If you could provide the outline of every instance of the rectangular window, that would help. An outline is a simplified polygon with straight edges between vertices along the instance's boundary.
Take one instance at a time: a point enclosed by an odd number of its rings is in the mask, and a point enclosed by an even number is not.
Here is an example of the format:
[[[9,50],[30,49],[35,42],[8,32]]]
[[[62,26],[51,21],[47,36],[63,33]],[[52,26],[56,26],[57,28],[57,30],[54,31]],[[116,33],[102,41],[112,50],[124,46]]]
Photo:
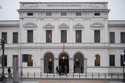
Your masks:
[[[46,43],[51,43],[52,41],[52,30],[46,30]]]
[[[110,43],[115,43],[115,32],[110,32]]]
[[[66,43],[67,41],[67,30],[61,30],[61,43]]]
[[[96,43],[100,43],[100,30],[95,30],[94,33],[94,42]]]
[[[27,16],[33,16],[33,12],[29,12],[28,11]]]
[[[7,42],[7,32],[2,32],[2,38],[5,42],[6,44]]]
[[[61,12],[61,16],[66,16],[68,14],[65,12]]]
[[[125,32],[121,32],[121,43],[125,43]]]
[[[52,16],[52,12],[48,11],[46,12],[46,16]]]
[[[13,43],[18,43],[18,32],[13,32]]]
[[[110,55],[109,58],[109,65],[111,66],[115,66],[115,55]]]
[[[81,12],[76,12],[76,16],[81,16]]]
[[[28,54],[23,54],[22,57],[22,62],[26,62],[27,64],[27,66],[33,66],[33,64],[32,55]]]
[[[82,41],[82,31],[80,30],[76,30],[76,43],[81,43]]]
[[[28,30],[27,33],[27,42],[29,43],[33,43],[33,30]]]
[[[7,55],[5,55],[3,56],[5,57],[1,56],[2,58],[2,66],[7,66]]]

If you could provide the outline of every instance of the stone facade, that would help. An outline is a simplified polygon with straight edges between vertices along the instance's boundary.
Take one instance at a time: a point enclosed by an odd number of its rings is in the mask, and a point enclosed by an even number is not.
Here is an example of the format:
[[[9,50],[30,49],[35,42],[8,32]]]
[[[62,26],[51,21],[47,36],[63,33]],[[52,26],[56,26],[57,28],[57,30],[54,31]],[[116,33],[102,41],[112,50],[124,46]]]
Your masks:
[[[69,69],[69,73],[67,74],[72,74],[74,71],[74,57],[76,53],[81,53],[84,58],[83,61],[83,74],[92,72],[95,73],[111,73],[116,72],[120,73],[122,72],[122,68],[120,64],[121,59],[120,58],[125,48],[125,44],[120,42],[120,34],[121,32],[125,32],[125,21],[123,20],[108,20],[108,16],[109,10],[107,6],[107,2],[21,2],[20,5],[20,9],[18,10],[19,14],[19,20],[12,20],[0,21],[0,40],[2,32],[7,32],[7,43],[5,49],[5,53],[7,56],[7,66],[12,66],[13,59],[13,55],[18,55],[19,57],[19,64],[20,70],[24,73],[31,72],[35,72],[45,74],[44,71],[45,62],[44,61],[44,57],[46,53],[52,53],[54,57],[54,72],[52,73],[57,73],[56,68],[59,64],[59,57],[61,53],[65,53],[68,55]],[[27,66],[27,63],[22,62],[22,55],[24,54],[28,54],[32,55],[33,65],[34,66]],[[60,43],[60,31],[62,30],[67,30],[67,42],[65,43]],[[80,43],[76,43],[75,40],[75,31],[77,30],[81,30],[82,32],[82,42]],[[33,30],[33,43],[27,43],[27,30]],[[46,30],[52,30],[52,43],[46,43]],[[100,30],[100,42],[95,44],[94,39],[94,31],[96,30]],[[19,41],[17,44],[13,44],[13,32],[18,32],[19,36]],[[109,63],[109,55],[115,55],[115,66],[110,66]],[[115,43],[110,43],[109,34],[111,32],[115,32]],[[95,66],[95,58],[96,54],[100,56],[100,66]],[[62,12],[66,12],[66,16],[61,16],[60,13]],[[51,16],[46,16],[46,12],[51,12]],[[76,12],[81,12],[81,16],[76,16]],[[100,13],[96,17],[95,13]],[[27,16],[29,12],[31,15]],[[2,52],[0,52],[1,56]]]

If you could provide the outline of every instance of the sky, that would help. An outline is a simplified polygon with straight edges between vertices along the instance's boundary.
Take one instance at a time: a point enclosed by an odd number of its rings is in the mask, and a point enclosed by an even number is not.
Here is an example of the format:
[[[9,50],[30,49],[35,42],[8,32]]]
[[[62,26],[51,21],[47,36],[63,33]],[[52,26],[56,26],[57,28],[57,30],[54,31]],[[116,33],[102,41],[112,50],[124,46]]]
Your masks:
[[[0,20],[15,20],[19,18],[17,10],[19,9],[19,2],[22,1],[28,1],[26,2],[31,1],[35,1],[50,2],[97,2],[100,1],[98,2],[107,1],[110,3],[108,5],[110,10],[109,17],[109,19],[114,20],[125,20],[125,0],[0,0]]]

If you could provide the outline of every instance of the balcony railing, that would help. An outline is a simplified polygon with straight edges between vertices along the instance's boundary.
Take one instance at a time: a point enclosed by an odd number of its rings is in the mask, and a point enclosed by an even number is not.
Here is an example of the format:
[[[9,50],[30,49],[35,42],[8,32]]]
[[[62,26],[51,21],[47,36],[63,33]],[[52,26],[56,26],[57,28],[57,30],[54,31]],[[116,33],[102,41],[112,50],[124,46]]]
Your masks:
[[[80,80],[85,79],[96,80],[100,79],[111,80],[122,80],[123,78],[123,73],[88,73],[84,74],[78,73],[72,73],[65,75],[59,75],[58,73],[50,74],[48,73],[44,74],[36,72],[26,72],[28,73],[23,73],[21,78],[24,79],[57,79],[62,80],[60,79],[64,80],[63,79],[67,80],[74,79],[82,79]]]
[[[64,48],[62,47],[69,48],[124,48],[125,46],[125,44],[119,43],[109,44],[111,43],[20,43],[16,44],[6,44],[6,48]]]

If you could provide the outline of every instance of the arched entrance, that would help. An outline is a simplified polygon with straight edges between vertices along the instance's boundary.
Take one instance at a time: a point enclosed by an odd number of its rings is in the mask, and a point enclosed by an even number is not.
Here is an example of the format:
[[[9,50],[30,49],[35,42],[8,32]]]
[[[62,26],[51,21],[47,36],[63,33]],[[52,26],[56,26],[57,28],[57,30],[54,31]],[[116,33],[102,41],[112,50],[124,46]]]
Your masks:
[[[76,53],[74,56],[74,73],[83,73],[84,71],[84,58],[82,54],[83,53]]]
[[[54,73],[54,57],[52,53],[46,53],[44,57],[44,73]]]
[[[62,52],[59,56],[59,67],[58,65],[59,69],[58,67],[59,71],[59,74],[65,74],[69,73],[69,59],[68,54],[63,52],[63,54]]]

